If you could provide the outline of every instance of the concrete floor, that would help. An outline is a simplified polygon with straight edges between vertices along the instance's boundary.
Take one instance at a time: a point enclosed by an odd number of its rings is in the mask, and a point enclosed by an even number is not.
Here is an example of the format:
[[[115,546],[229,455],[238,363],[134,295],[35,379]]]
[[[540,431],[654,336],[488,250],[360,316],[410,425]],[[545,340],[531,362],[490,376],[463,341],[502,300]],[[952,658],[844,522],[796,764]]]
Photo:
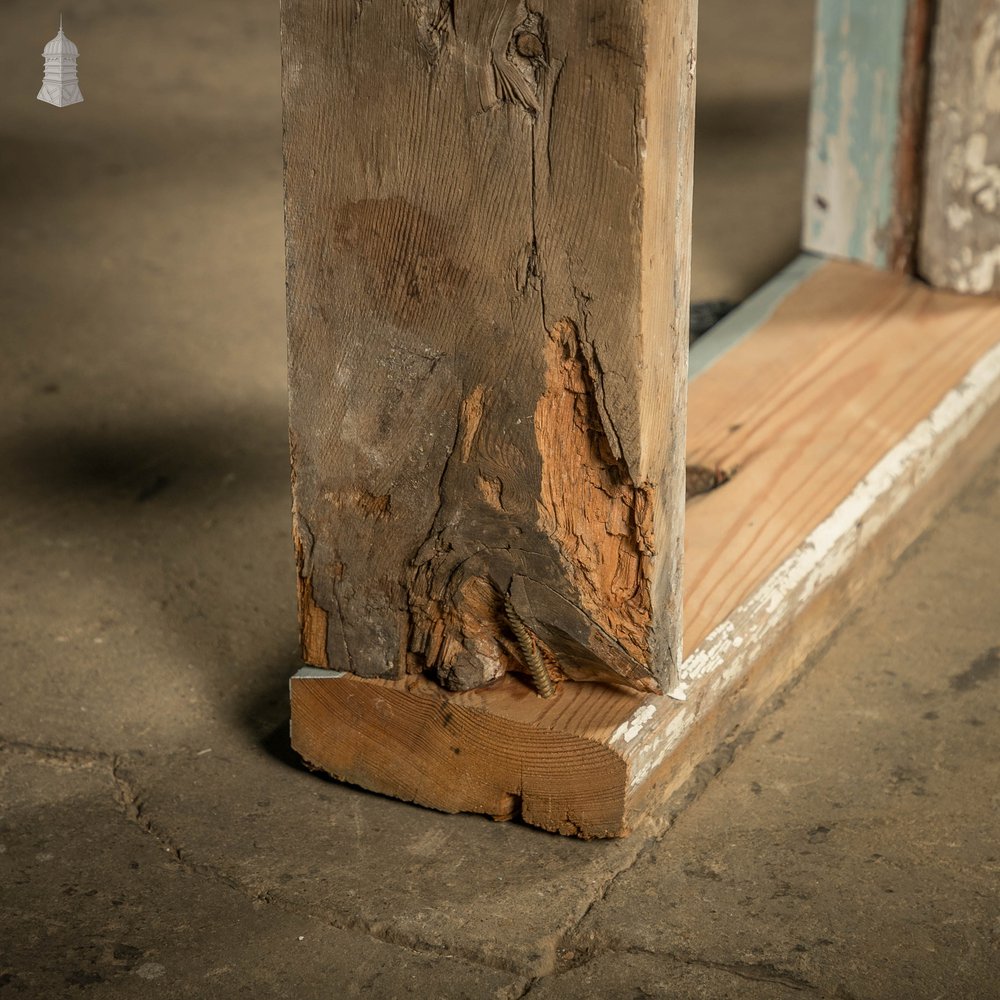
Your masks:
[[[582,843],[476,817],[439,815],[339,785],[301,770],[288,750],[286,681],[297,664],[285,422],[277,29],[275,8],[260,1],[201,4],[78,0],[66,25],[79,47],[84,104],[60,111],[36,102],[42,44],[52,33],[54,14],[27,0],[8,0],[0,16],[0,247],[0,337],[0,650],[0,997],[385,997],[776,998],[797,991],[824,998],[988,998],[1000,994],[998,881],[1000,788],[1000,456],[994,458],[773,711],[723,750],[669,810],[626,842]],[[704,0],[696,296],[740,297],[794,252],[800,166],[793,156],[804,108],[806,0],[741,5]],[[770,28],[780,11],[797,47],[785,63]]]

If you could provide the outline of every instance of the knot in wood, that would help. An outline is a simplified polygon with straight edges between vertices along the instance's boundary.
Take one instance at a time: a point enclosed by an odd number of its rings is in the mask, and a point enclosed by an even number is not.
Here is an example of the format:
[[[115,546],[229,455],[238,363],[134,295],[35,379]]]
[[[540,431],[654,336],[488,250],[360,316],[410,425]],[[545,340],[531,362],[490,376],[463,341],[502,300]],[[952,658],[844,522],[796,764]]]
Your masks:
[[[514,40],[515,48],[518,54],[525,58],[532,59],[544,59],[544,45],[541,39],[535,34],[529,31],[522,31],[516,35]]]

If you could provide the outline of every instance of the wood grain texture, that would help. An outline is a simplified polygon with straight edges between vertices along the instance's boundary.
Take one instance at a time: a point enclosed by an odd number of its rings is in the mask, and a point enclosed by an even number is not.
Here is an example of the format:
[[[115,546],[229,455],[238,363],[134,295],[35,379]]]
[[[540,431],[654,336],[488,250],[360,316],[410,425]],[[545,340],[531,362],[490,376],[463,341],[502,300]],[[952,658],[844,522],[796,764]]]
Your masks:
[[[369,789],[449,812],[477,812],[501,821],[518,817],[550,831],[587,838],[620,835],[628,787],[626,762],[607,746],[611,733],[606,717],[627,712],[633,697],[609,685],[565,685],[554,699],[538,699],[530,687],[508,675],[487,691],[449,693],[423,676],[397,681],[380,681],[316,670],[297,675],[291,686],[293,745],[310,766]],[[577,698],[579,691],[588,691],[591,697]]]
[[[572,4],[515,0],[284,1],[282,6],[284,127],[292,464],[303,649],[307,662],[383,679],[426,673],[451,690],[469,690],[525,668],[504,612],[505,595],[562,675],[584,679],[616,678],[648,692],[673,683],[680,654],[680,576],[695,28],[693,0],[592,0]]]
[[[345,780],[437,808],[505,815],[519,808],[531,824],[584,836],[622,835],[642,813],[679,788],[696,766],[794,675],[808,655],[957,489],[978,457],[1000,444],[1000,303],[937,292],[905,278],[852,265],[828,262],[810,273],[766,315],[752,312],[752,330],[691,383],[690,460],[733,473],[729,482],[689,503],[687,522],[687,646],[692,650],[682,668],[685,701],[642,696],[612,685],[562,685],[554,698],[542,701],[513,675],[491,690],[450,695],[421,678],[383,683],[318,673],[293,679],[293,744],[306,760]],[[422,715],[418,737],[395,739],[411,711]],[[590,782],[599,791],[591,805],[584,790]],[[350,707],[385,703],[378,713]],[[451,705],[464,709],[457,724]]]
[[[920,273],[936,286],[980,294],[1000,294],[1000,4],[995,0],[939,0],[939,14],[933,42],[925,189],[919,260]]]
[[[912,271],[918,222],[920,177],[925,115],[926,61],[934,0],[819,0],[817,7],[813,89],[803,219],[803,247],[811,251],[901,271]]]
[[[728,471],[732,482],[688,506],[688,518],[708,518],[702,530],[688,530],[685,611],[687,648],[693,648],[776,568],[885,452],[917,423],[1000,337],[1000,309],[933,292],[920,283],[831,261],[806,280],[755,333],[692,382],[690,391],[689,462]]]

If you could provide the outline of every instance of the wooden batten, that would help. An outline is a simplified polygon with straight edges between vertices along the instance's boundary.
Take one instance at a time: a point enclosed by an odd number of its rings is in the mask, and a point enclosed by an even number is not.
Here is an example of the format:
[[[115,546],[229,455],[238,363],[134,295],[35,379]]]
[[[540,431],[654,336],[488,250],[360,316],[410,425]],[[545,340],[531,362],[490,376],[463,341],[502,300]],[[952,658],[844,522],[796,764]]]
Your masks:
[[[912,271],[919,216],[926,99],[926,60],[933,19],[933,0],[817,0],[813,89],[803,210],[803,247],[813,252],[895,270]]]
[[[695,27],[695,0],[597,0],[591,3],[449,2],[371,3],[283,0],[282,17],[290,400],[295,530],[304,657],[310,664],[398,682],[424,674],[449,691],[471,690],[527,668],[511,622],[521,621],[555,676],[618,679],[643,692],[672,687],[680,656],[680,592]]]
[[[994,0],[940,0],[932,50],[925,189],[919,255],[919,273],[934,285],[969,293],[1000,294],[1000,5]]]
[[[427,679],[365,680],[346,673],[306,669],[292,679],[292,743],[307,762],[351,783],[446,811],[473,811],[586,837],[620,836],[680,785],[698,764],[800,669],[809,652],[843,619],[866,586],[887,570],[940,506],[956,493],[974,462],[1000,443],[1000,303],[934,291],[908,278],[848,264],[804,260],[739,311],[699,349],[699,372],[690,385],[689,461],[728,473],[728,482],[689,503],[686,530],[685,658],[674,698],[643,695],[612,684],[563,683],[554,699],[542,700],[514,674],[484,690],[448,693]]]

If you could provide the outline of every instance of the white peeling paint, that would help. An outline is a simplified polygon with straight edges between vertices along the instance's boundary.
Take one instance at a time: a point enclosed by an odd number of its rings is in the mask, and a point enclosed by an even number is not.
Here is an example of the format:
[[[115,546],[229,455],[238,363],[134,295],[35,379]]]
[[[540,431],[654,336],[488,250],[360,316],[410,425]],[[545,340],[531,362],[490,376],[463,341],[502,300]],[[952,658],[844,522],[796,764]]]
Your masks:
[[[1000,286],[1000,247],[995,247],[990,250],[975,254],[970,254],[971,259],[966,264],[965,273],[958,276],[955,283],[958,291],[976,294],[987,294]]]
[[[989,136],[984,132],[974,132],[967,141],[964,158],[964,175],[965,191],[969,199],[986,212],[994,213],[1000,203],[1000,166],[989,160]]]
[[[642,706],[627,720],[618,727],[610,739],[612,743],[622,742],[630,743],[638,736],[646,722],[655,715],[656,706],[653,702]]]
[[[946,215],[949,227],[954,231],[959,231],[973,221],[973,213],[966,207],[953,203],[948,206]]]
[[[630,779],[631,788],[639,786],[665,757],[675,749],[692,725],[697,714],[685,708],[672,717],[662,726],[645,734],[642,747],[643,753],[633,758]],[[650,743],[645,742],[651,738]]]
[[[801,607],[849,567],[857,552],[866,546],[920,486],[927,482],[993,405],[1000,401],[1000,345],[996,345],[974,365],[962,382],[945,395],[936,408],[878,462],[834,512],[819,525],[798,548],[727,620],[719,624],[683,664],[681,674],[692,693],[697,693],[697,711],[663,700],[642,707],[612,736],[612,742],[636,743],[630,761],[630,786],[635,788],[660,764],[702,714],[716,704],[756,660],[777,629],[788,622],[788,606]]]
[[[297,680],[312,679],[318,679],[327,680],[340,678],[347,676],[347,672],[306,666],[299,669],[291,679],[292,683]]]
[[[688,696],[687,687],[684,683],[678,683],[675,687],[666,693],[666,697],[681,702],[686,701]]]
[[[971,294],[995,294],[1000,288],[1000,147],[997,128],[1000,123],[1000,14],[995,3],[980,4],[979,17],[972,17],[958,3],[942,4],[936,31],[935,61],[948,67],[947,72],[933,74],[929,104],[927,176],[921,240],[921,270],[931,283]]]

